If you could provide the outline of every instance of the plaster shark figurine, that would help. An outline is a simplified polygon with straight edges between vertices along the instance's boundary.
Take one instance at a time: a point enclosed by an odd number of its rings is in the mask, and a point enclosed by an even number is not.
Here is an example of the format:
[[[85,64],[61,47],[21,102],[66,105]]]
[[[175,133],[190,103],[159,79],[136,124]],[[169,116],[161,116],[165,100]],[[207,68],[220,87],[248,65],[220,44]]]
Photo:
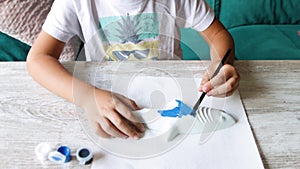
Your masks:
[[[142,124],[143,122],[148,130],[159,130],[165,135],[164,137],[167,142],[174,140],[179,134],[195,134],[208,133],[227,128],[235,124],[236,120],[229,114],[222,110],[212,108],[208,107],[199,107],[195,113],[192,108],[191,108],[179,100],[177,100],[170,102],[168,107],[172,108],[164,110],[150,109],[146,108],[133,112],[140,117]]]

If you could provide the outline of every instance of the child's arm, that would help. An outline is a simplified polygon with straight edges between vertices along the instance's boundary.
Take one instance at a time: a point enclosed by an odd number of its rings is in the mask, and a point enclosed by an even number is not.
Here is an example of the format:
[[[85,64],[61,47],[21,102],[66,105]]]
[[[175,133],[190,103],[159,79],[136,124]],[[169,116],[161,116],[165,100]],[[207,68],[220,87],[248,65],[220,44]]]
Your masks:
[[[240,77],[237,71],[233,66],[234,56],[235,56],[234,51],[234,43],[232,38],[228,31],[224,27],[219,21],[218,19],[214,19],[213,23],[205,30],[199,34],[207,41],[208,45],[209,44],[212,63],[208,70],[203,77],[200,86],[199,90],[201,91],[207,92],[207,95],[220,97],[221,96],[226,96],[230,95],[237,89],[239,85],[239,81]],[[227,60],[225,65],[221,69],[219,73],[213,79],[209,79],[215,70],[220,61],[229,48],[232,49],[231,54]]]
[[[59,63],[58,59],[64,46],[64,43],[54,38],[42,30],[32,47],[27,57],[27,64],[28,70],[33,79],[52,92],[63,98],[80,106],[81,106],[93,121],[93,126],[101,137],[129,137],[138,138],[139,132],[144,130],[143,125],[137,122],[137,120],[133,115],[129,108],[134,109],[137,107],[133,101],[128,99],[123,96],[107,91],[99,89],[89,84],[74,77]],[[133,121],[132,124],[128,124],[128,120]]]

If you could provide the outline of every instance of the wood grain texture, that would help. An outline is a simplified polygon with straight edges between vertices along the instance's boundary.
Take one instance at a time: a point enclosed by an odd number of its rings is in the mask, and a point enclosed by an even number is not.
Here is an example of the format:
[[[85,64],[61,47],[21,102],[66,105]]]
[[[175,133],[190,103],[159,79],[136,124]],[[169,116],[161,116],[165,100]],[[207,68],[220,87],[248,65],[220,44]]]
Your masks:
[[[80,166],[75,159],[64,165],[57,165],[50,162],[42,163],[35,158],[34,149],[37,144],[41,142],[48,142],[53,145],[68,144],[74,153],[78,147],[85,146],[95,149],[100,149],[91,141],[82,128],[75,106],[49,92],[34,81],[27,73],[25,62],[2,62],[0,66],[0,149],[0,168],[90,168],[90,165],[86,166]],[[300,98],[300,61],[237,61],[236,66],[241,75],[241,82],[239,90],[258,146],[265,166],[265,168],[300,168],[300,106],[299,102]],[[152,76],[196,77],[200,78],[209,64],[209,61],[161,61],[157,62],[113,62],[99,63],[73,62],[63,63],[66,68],[76,76],[104,88],[109,88],[115,77],[120,76],[130,76],[136,73]]]

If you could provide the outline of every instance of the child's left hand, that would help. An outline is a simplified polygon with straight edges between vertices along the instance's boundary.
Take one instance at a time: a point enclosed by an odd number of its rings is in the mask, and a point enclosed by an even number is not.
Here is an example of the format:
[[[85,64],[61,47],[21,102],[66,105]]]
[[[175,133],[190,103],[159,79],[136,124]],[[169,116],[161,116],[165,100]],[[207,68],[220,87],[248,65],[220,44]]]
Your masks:
[[[216,68],[216,66],[215,65],[211,65],[205,73],[202,79],[199,89],[200,92],[206,92],[208,96],[223,97],[232,95],[234,91],[238,88],[240,79],[240,76],[234,66],[233,66],[229,64],[225,64],[220,70],[220,71],[214,78],[210,78],[214,72]]]

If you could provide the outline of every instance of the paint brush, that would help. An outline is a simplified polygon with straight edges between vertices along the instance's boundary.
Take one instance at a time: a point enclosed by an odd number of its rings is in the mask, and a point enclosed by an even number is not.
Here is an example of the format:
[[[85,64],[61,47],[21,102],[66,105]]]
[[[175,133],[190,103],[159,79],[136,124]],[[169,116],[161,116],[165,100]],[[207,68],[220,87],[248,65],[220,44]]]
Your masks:
[[[229,56],[231,51],[231,49],[228,49],[228,50],[222,59],[220,63],[212,76],[211,79],[215,77],[217,75],[221,68],[225,63],[225,62]],[[195,116],[195,113],[200,105],[200,104],[204,98],[207,93],[205,92],[203,92],[196,103],[193,108],[194,114]]]

